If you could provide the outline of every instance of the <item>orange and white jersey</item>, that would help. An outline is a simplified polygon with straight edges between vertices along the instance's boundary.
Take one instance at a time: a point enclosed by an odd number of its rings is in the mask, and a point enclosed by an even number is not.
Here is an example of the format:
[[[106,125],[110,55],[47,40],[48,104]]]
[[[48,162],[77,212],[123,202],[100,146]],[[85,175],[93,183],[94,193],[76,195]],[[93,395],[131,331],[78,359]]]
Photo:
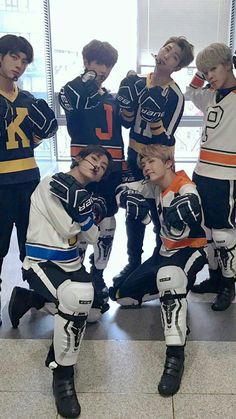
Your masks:
[[[207,244],[204,227],[204,220],[202,214],[201,220],[193,225],[185,225],[181,231],[175,228],[167,229],[165,222],[165,211],[170,205],[174,198],[180,195],[193,194],[197,195],[200,202],[200,198],[197,191],[196,186],[188,177],[184,171],[178,171],[172,183],[165,191],[162,191],[160,195],[159,212],[161,227],[160,237],[162,241],[162,245],[159,253],[164,256],[170,256],[178,250],[186,247],[195,248],[201,248],[206,246]]]
[[[236,125],[235,108],[236,110],[236,90],[232,90],[221,99],[216,101],[216,97],[219,92],[209,88],[200,88],[196,89],[191,87],[187,87],[185,98],[192,101],[204,114],[204,123],[201,141],[199,158],[195,170],[198,175],[225,180],[231,180],[236,179],[236,143],[235,139]]]
[[[201,248],[206,246],[207,242],[204,227],[204,222],[203,213],[200,219],[201,220],[190,227],[186,224],[182,230],[179,230],[172,227],[171,230],[167,229],[165,222],[165,214],[166,210],[170,205],[174,198],[180,195],[193,194],[197,195],[200,202],[200,198],[195,185],[184,171],[179,171],[171,184],[167,189],[161,192],[158,186],[149,181],[144,181],[128,184],[129,188],[138,190],[145,198],[154,198],[156,203],[160,219],[161,227],[160,235],[162,242],[160,253],[163,256],[172,256],[177,251],[186,247],[195,248]]]

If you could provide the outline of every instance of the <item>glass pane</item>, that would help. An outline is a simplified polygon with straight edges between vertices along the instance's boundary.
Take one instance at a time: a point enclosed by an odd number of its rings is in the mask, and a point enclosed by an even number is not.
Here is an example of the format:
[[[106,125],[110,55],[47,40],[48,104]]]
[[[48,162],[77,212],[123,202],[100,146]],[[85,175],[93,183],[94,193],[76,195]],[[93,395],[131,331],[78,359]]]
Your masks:
[[[57,101],[57,94],[63,85],[83,72],[82,50],[85,45],[93,39],[96,39],[109,42],[118,50],[119,56],[117,64],[113,68],[109,78],[105,81],[104,86],[111,91],[116,92],[121,80],[130,69],[136,69],[137,51],[137,41],[136,37],[137,21],[136,0],[122,0],[118,1],[102,0],[99,1],[93,0],[88,3],[76,0],[67,0],[66,4],[57,0],[50,0],[51,27],[54,70],[54,83],[55,97]],[[68,143],[61,131],[57,136],[57,141],[58,159],[66,158],[70,149],[67,149]],[[57,116],[59,117],[59,123],[65,124],[65,118],[56,103]],[[65,145],[66,149],[62,150]]]
[[[47,100],[47,93],[45,73],[45,60],[44,37],[44,28],[43,5],[42,0],[20,0],[12,2],[0,1],[0,36],[7,34],[12,34],[24,36],[32,44],[34,51],[34,62],[28,66],[26,71],[17,83],[19,87],[30,92],[35,96]],[[40,146],[35,151],[36,157],[44,159],[51,159],[53,152],[53,139],[48,140],[44,140]]]
[[[67,131],[66,125],[59,125],[59,128],[57,134],[57,150],[58,160],[71,160],[70,153],[70,139],[69,135]]]
[[[202,130],[201,127],[179,127],[176,131],[175,135],[176,139],[175,152],[176,160],[187,161],[196,161],[198,157],[200,144],[201,134]]]

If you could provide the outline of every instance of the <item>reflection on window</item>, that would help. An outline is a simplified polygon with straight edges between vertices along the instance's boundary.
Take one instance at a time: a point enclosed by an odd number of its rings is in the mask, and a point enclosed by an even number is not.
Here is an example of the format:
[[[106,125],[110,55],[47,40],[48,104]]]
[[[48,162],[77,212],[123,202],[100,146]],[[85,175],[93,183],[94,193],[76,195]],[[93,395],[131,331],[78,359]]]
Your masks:
[[[202,130],[201,127],[179,127],[176,131],[175,136],[176,140],[175,151],[176,160],[187,161],[195,161],[198,157],[200,145],[201,135]]]
[[[25,37],[32,45],[34,50],[34,61],[28,66],[26,71],[17,83],[20,89],[27,90],[37,97],[47,100],[47,92],[45,72],[44,27],[43,4],[43,0],[0,0],[0,37],[7,34],[12,34]],[[48,140],[44,140],[40,146],[35,151],[35,155],[39,158],[45,159],[46,158],[50,159],[54,155],[53,144],[53,139]]]
[[[136,27],[137,21],[136,0],[124,0],[116,1],[104,0],[88,2],[83,2],[76,0],[67,0],[65,8],[65,2],[55,0],[51,0],[50,3],[51,26],[53,51],[55,93],[68,81],[71,80],[83,72],[82,50],[84,46],[93,39],[110,42],[118,51],[119,55],[118,61],[105,83],[106,88],[113,91],[117,91],[120,81],[130,69],[136,69],[137,46]]]

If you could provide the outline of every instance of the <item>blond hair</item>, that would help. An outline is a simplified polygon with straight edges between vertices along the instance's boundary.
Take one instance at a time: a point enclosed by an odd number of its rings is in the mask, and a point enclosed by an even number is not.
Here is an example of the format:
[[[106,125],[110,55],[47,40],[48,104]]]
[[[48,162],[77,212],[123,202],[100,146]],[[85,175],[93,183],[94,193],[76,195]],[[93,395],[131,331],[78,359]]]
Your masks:
[[[157,157],[161,159],[161,160],[165,162],[169,160],[173,162],[172,168],[174,165],[174,146],[167,146],[160,144],[151,144],[143,147],[142,150],[141,154],[138,155],[138,165],[141,169],[141,162],[142,158],[148,157],[152,158],[153,157]]]
[[[231,68],[233,68],[233,64],[232,53],[230,49],[226,44],[222,43],[212,43],[201,51],[198,54],[196,58],[196,65],[198,70],[204,73],[208,72],[208,71],[214,67],[215,67],[220,64],[231,64]]]

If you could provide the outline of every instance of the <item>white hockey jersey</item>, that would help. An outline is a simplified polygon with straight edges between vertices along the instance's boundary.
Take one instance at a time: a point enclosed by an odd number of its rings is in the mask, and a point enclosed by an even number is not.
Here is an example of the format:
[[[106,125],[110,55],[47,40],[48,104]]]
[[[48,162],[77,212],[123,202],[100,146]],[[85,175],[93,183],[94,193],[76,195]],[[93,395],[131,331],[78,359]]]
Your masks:
[[[198,175],[225,180],[236,180],[236,143],[235,139],[236,127],[236,116],[235,112],[236,106],[236,90],[233,90],[221,99],[220,101],[216,102],[216,96],[217,92],[208,87],[204,89],[200,88],[187,87],[185,98],[192,101],[204,114],[204,124],[201,141],[199,158],[195,170]]]
[[[24,269],[29,269],[33,264],[50,260],[66,271],[74,271],[81,268],[81,260],[77,243],[81,240],[86,240],[90,245],[97,241],[99,233],[98,227],[93,223],[87,231],[81,231],[80,224],[72,220],[63,207],[62,203],[58,198],[51,194],[49,184],[52,178],[46,176],[40,183],[31,196],[31,204],[29,222],[27,233],[26,250],[26,257],[23,264]]]

